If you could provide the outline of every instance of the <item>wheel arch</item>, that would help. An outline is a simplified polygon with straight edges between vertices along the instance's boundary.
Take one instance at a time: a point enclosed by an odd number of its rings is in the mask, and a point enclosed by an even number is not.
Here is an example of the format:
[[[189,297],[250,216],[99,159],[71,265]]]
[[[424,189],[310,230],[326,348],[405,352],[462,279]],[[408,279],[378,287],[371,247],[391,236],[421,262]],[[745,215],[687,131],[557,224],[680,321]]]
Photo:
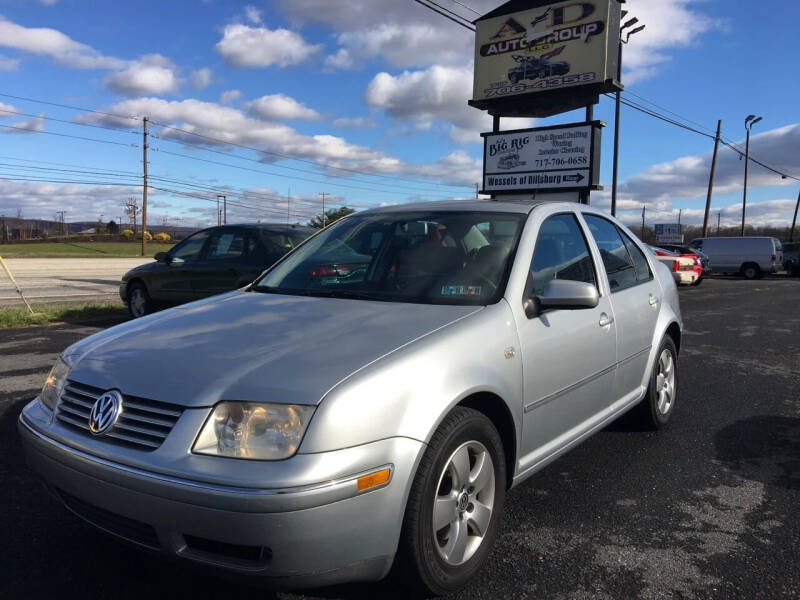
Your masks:
[[[515,423],[507,404],[501,397],[491,392],[476,392],[462,399],[456,406],[470,408],[481,413],[491,421],[499,433],[503,447],[506,466],[506,489],[510,488],[514,477],[517,452],[517,435]]]
[[[670,323],[664,334],[670,336],[675,344],[677,353],[680,355],[681,341],[681,330],[679,324],[674,321]]]
[[[142,285],[149,296],[152,297],[149,287],[146,280],[139,276],[137,276],[132,278],[126,282],[126,297],[129,296],[132,286],[138,283]]]

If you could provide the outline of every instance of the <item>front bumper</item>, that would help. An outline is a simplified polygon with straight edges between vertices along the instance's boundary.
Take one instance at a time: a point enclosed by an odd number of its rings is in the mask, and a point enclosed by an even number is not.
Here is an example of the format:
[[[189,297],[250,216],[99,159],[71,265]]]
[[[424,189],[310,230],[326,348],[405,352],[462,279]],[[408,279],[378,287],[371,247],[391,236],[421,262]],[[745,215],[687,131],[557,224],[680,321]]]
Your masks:
[[[320,484],[278,488],[225,486],[163,475],[101,458],[72,447],[41,432],[31,418],[33,402],[20,417],[18,425],[29,466],[40,475],[49,489],[73,512],[111,534],[148,549],[215,568],[269,578],[272,586],[287,588],[326,585],[339,582],[380,580],[387,574],[396,552],[407,495],[423,444],[407,438],[391,438],[356,448],[374,468],[390,464],[393,475],[386,486],[358,494],[355,482],[360,473],[332,480],[326,479],[324,471],[340,463],[336,455],[353,449],[316,454]]]

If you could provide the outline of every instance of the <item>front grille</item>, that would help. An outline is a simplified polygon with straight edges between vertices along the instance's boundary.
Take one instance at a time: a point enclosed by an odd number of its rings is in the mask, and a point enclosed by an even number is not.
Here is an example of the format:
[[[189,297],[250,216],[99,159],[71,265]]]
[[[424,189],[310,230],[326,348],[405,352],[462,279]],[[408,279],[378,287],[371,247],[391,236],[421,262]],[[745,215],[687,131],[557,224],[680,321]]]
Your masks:
[[[125,395],[122,400],[121,411],[115,424],[101,437],[105,440],[138,449],[151,451],[159,448],[181,415],[184,408],[177,405]],[[89,414],[95,402],[105,390],[69,381],[62,392],[56,415],[59,421],[90,436],[89,423]]]
[[[95,506],[68,494],[57,488],[57,493],[65,505],[74,513],[91,524],[107,532],[127,540],[156,550],[160,549],[160,543],[156,532],[152,526],[111,512],[99,507]]]

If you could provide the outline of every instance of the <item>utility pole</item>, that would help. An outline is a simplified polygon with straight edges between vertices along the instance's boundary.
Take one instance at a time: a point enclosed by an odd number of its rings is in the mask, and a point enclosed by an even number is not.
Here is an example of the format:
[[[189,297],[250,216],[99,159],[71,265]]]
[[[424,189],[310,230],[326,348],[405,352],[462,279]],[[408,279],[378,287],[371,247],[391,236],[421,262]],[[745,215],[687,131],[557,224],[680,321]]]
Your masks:
[[[288,227],[290,220],[290,206],[291,194],[291,190],[289,187],[287,190],[287,204],[286,223]]]
[[[645,226],[645,220],[646,206],[644,203],[642,206],[642,216],[641,237],[641,241],[644,242]]]
[[[227,224],[227,210],[226,195],[218,194],[217,197],[217,205],[218,221],[218,225]],[[220,198],[222,198],[223,206],[222,211],[220,214]]]
[[[721,134],[722,120],[718,120],[718,124],[716,132],[714,149],[712,159],[707,196],[704,217],[702,236],[706,238],[708,230],[708,222],[713,190],[718,150]]]
[[[721,211],[719,211],[718,214],[718,219],[717,232],[717,236],[719,236],[720,231],[720,227]]]
[[[475,199],[478,200],[479,196],[479,183],[476,182],[475,185]]]
[[[800,208],[800,192],[798,192],[798,196],[791,227],[790,231],[789,240],[791,242],[793,241],[793,237],[798,213],[798,208]]]
[[[746,211],[747,189],[748,169],[749,161],[749,148],[750,132],[753,126],[763,118],[753,115],[749,115],[745,121],[745,127],[747,132],[746,139],[745,165],[744,174],[743,204],[742,213],[741,237],[744,237],[745,233],[745,222]]]
[[[146,256],[146,246],[147,242],[146,238],[147,228],[147,204],[148,182],[148,172],[147,151],[148,145],[147,140],[148,134],[147,127],[148,119],[145,115],[143,118],[143,179],[142,204],[142,233],[141,256]]]
[[[322,199],[322,227],[323,229],[326,227],[326,223],[325,202],[325,198],[326,194],[327,193],[323,192],[321,193]]]

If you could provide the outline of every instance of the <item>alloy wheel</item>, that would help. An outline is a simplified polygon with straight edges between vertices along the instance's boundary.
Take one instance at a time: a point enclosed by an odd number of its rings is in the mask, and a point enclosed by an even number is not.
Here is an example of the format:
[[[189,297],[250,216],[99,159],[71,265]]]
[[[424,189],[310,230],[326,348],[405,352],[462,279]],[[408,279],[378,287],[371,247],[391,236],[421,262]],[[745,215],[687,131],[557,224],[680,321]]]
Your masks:
[[[447,565],[457,566],[467,562],[479,548],[489,527],[495,502],[495,471],[491,455],[485,446],[477,441],[469,441],[459,446],[446,462],[438,482],[432,515],[434,541],[439,555]]]
[[[131,313],[136,317],[144,316],[146,313],[146,306],[147,300],[142,289],[140,288],[136,288],[131,291],[129,302]]]
[[[663,415],[668,413],[672,405],[675,394],[675,372],[673,356],[669,349],[665,348],[661,353],[658,362],[658,372],[656,381],[657,405],[657,410]]]

